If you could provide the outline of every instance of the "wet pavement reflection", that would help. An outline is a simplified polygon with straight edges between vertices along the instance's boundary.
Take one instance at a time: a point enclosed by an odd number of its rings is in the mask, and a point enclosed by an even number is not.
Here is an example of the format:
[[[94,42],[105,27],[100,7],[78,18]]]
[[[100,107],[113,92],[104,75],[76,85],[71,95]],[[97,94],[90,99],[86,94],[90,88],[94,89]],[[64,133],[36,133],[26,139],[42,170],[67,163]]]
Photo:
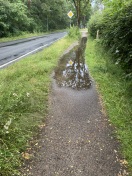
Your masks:
[[[82,89],[86,89],[90,88],[91,84],[91,81],[89,76],[87,64],[86,66],[85,61],[85,51],[87,39],[87,37],[83,37],[79,43],[79,45],[73,48],[69,53],[64,55],[60,60],[58,66],[55,70],[55,78],[57,82],[57,84],[61,87],[70,87],[74,89],[80,90]]]

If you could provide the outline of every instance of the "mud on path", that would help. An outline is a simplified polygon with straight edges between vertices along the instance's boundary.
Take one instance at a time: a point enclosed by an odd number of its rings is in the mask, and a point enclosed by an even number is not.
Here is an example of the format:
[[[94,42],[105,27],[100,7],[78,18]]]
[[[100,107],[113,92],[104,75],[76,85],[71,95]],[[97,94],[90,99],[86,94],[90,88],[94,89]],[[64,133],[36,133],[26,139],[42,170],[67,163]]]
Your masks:
[[[122,176],[123,169],[120,163],[117,155],[118,147],[118,143],[113,137],[113,131],[111,126],[109,125],[107,117],[102,113],[102,109],[98,94],[96,90],[95,84],[92,79],[92,84],[85,89],[81,89],[71,88],[71,86],[62,86],[58,85],[56,80],[53,78],[52,88],[52,92],[50,96],[50,103],[49,114],[46,122],[46,126],[42,130],[42,132],[38,140],[38,146],[41,146],[36,153],[34,158],[27,166],[25,170],[25,175],[40,176]],[[74,60],[72,64],[71,60],[70,63],[73,66]]]

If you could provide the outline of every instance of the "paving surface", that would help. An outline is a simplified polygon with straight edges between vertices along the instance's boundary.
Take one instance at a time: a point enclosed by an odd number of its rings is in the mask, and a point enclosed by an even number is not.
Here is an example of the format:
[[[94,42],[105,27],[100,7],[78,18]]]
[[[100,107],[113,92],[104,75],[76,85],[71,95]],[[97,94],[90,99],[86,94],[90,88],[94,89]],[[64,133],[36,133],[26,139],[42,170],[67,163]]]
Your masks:
[[[80,91],[69,88],[63,87],[58,87],[55,80],[53,78],[52,91],[50,98],[49,107],[49,112],[45,127],[42,130],[41,134],[37,143],[38,149],[35,153],[34,158],[31,162],[27,163],[27,166],[25,170],[25,175],[40,176],[120,176],[125,175],[122,167],[119,161],[118,152],[118,142],[114,139],[113,134],[113,129],[109,124],[106,116],[102,111],[102,107],[99,98],[95,85],[93,80],[90,88],[86,90],[80,90]]]

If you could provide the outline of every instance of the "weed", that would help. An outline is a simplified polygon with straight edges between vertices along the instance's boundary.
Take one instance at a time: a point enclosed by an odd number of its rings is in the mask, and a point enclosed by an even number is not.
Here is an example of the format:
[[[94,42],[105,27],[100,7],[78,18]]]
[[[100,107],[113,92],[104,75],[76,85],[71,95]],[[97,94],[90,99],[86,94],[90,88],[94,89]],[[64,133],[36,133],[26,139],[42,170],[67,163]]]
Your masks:
[[[88,44],[86,51],[86,61],[89,67],[90,71],[96,82],[98,86],[100,92],[103,97],[104,105],[105,103],[106,110],[111,122],[113,123],[116,128],[117,132],[116,131],[117,138],[121,141],[122,149],[123,156],[128,160],[130,170],[132,171],[132,105],[132,100],[131,91],[132,83],[130,79],[125,79],[124,77],[124,73],[120,66],[113,63],[110,55],[104,51],[102,47],[94,40],[90,38],[89,37]]]
[[[78,39],[80,39],[81,35],[79,28],[76,26],[74,27],[72,27],[68,29],[68,34],[69,38]]]
[[[68,38],[64,38],[51,46],[51,47],[45,49],[41,52],[30,56],[0,71],[0,95],[1,93],[0,100],[0,176],[20,175],[18,169],[22,163],[22,154],[28,146],[28,141],[36,134],[38,127],[44,120],[47,112],[48,100],[48,96],[50,89],[50,84],[51,80],[50,75],[57,63],[58,59],[61,53],[74,41]]]

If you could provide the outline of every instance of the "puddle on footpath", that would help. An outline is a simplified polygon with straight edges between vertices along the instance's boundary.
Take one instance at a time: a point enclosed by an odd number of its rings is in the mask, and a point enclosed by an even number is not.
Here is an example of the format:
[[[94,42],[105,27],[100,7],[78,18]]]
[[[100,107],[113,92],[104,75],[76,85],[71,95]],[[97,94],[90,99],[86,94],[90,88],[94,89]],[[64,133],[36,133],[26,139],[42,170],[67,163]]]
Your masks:
[[[90,79],[87,65],[85,63],[85,51],[87,39],[87,37],[83,37],[80,42],[78,46],[75,47],[62,57],[59,62],[58,66],[55,70],[55,77],[57,84],[61,87],[70,87],[74,89],[80,90],[82,89],[86,89],[90,88],[91,84],[91,80]]]

